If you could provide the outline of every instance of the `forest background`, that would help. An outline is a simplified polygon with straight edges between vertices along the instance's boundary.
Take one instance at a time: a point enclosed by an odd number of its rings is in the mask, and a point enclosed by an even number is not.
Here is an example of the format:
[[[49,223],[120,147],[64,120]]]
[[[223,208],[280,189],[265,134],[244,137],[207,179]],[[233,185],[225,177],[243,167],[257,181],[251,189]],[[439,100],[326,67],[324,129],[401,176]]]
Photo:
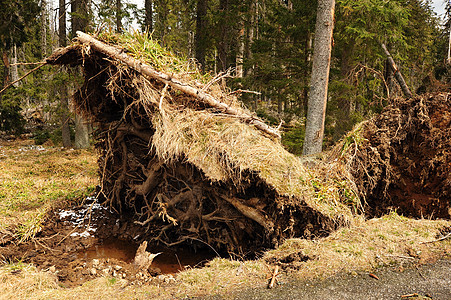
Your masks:
[[[105,29],[119,31],[147,30],[162,46],[167,47],[208,73],[224,75],[223,83],[232,91],[241,90],[256,91],[252,93],[241,93],[241,99],[248,108],[275,126],[282,124],[283,135],[282,142],[288,150],[296,154],[302,154],[311,68],[317,1],[294,0],[147,0],[142,2],[122,0],[76,0],[70,1],[21,0],[10,2],[0,0],[0,52],[3,60],[0,66],[0,83],[5,87],[35,67],[58,47],[63,46],[74,37],[75,30],[94,32]],[[451,1],[440,1],[445,13],[441,18],[433,11],[433,0],[364,0],[360,1],[336,0],[335,19],[324,145],[331,146],[357,123],[381,111],[393,97],[402,95],[388,67],[381,43],[386,43],[412,91],[423,88],[425,78],[441,79],[449,76],[446,68],[449,50]],[[77,131],[87,131],[78,127],[83,123],[67,104],[70,96],[80,84],[80,72],[44,66],[0,95],[0,132],[11,134],[30,132],[38,144],[50,139],[53,143],[81,147],[87,144],[73,142]],[[33,130],[28,127],[26,120],[34,122]],[[70,133],[69,137],[63,140],[65,129]]]

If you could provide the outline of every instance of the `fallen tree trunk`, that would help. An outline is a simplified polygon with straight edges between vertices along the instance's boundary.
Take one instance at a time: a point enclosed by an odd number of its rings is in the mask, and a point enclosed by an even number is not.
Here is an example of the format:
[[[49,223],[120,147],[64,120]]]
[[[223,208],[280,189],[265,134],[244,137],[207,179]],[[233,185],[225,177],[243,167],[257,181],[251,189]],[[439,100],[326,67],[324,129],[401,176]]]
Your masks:
[[[404,94],[407,98],[411,98],[412,94],[402,75],[392,57],[389,51],[387,50],[386,45],[382,43],[381,45],[387,57],[389,64],[393,71],[394,75],[400,86]]]
[[[149,65],[142,62],[132,57],[118,48],[106,44],[81,31],[77,31],[78,38],[81,42],[91,44],[93,48],[111,57],[120,61],[140,73],[160,81],[197,99],[222,112],[236,117],[247,123],[252,124],[260,130],[276,138],[280,138],[280,135],[276,129],[272,128],[263,122],[250,115],[231,107],[215,98],[209,94],[192,86],[183,83],[167,74],[158,71]]]

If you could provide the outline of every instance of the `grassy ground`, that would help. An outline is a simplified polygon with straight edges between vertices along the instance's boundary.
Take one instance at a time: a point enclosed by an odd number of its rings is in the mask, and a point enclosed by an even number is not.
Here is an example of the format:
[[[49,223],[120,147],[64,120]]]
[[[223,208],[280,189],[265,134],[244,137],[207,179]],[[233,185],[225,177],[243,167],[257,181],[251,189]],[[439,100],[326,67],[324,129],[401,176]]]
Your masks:
[[[451,226],[451,221],[414,220],[399,216],[394,212],[381,218],[365,220],[361,217],[356,217],[351,226],[337,231],[326,238],[314,240],[290,239],[278,248],[264,253],[259,260],[241,262],[237,260],[216,258],[202,269],[192,269],[177,274],[174,281],[153,283],[144,285],[132,285],[126,281],[113,278],[103,277],[88,282],[76,288],[64,288],[59,285],[56,276],[49,271],[39,271],[33,266],[19,262],[14,264],[0,263],[0,299],[102,299],[107,297],[116,299],[181,298],[201,295],[222,294],[225,298],[230,290],[238,290],[253,287],[265,287],[277,263],[283,268],[280,280],[296,277],[302,279],[325,278],[341,272],[348,273],[365,270],[369,271],[382,265],[396,264],[400,266],[406,262],[426,262],[451,255],[451,240],[436,241],[440,229]],[[45,213],[53,208],[68,205],[92,191],[97,182],[95,156],[93,151],[64,150],[47,146],[44,150],[33,147],[30,141],[3,143],[0,148],[0,230],[0,240],[10,232],[18,241],[31,236],[43,225]],[[306,257],[304,262],[294,260],[290,262],[290,257]]]
[[[93,150],[66,150],[56,147],[35,146],[32,140],[18,140],[11,142],[3,141],[0,145],[0,190],[0,236],[9,233],[14,233],[20,239],[27,239],[39,230],[46,214],[49,210],[81,198],[92,192],[97,182],[96,158]]]

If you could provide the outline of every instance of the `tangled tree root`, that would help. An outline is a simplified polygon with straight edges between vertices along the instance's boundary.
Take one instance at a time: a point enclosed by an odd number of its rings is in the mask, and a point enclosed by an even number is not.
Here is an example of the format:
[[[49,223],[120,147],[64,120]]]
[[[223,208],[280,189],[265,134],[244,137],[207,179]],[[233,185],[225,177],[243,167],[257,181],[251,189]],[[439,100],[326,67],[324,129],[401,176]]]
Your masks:
[[[380,215],[391,209],[397,209],[399,213],[409,216],[420,217],[450,218],[451,176],[451,102],[449,93],[420,95],[407,100],[399,99],[392,104],[386,107],[380,115],[364,124],[362,128],[347,137],[354,140],[346,151],[347,165],[354,178],[362,197],[366,199],[366,210],[369,215]]]

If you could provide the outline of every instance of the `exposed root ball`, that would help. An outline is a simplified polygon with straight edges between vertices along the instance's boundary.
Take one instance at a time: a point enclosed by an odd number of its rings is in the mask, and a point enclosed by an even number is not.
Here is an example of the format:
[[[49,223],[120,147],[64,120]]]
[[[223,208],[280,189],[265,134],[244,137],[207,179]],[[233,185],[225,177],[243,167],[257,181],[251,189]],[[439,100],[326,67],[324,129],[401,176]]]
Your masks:
[[[157,79],[144,76],[131,67],[85,45],[75,44],[49,57],[50,63],[58,64],[81,65],[85,76],[84,84],[75,96],[75,106],[97,125],[96,146],[100,154],[99,162],[101,182],[100,193],[108,204],[119,212],[133,212],[137,222],[147,230],[147,240],[170,246],[193,242],[222,250],[244,254],[275,246],[283,239],[293,237],[310,237],[326,235],[346,220],[342,216],[350,211],[344,204],[335,201],[329,206],[326,199],[316,205],[310,196],[307,171],[298,159],[284,150],[280,143],[256,128],[238,115],[230,115]],[[236,111],[246,111],[238,103],[236,97],[221,89],[215,80],[202,84],[199,74],[189,76],[179,71],[178,80],[209,93]],[[145,42],[144,47],[149,47],[150,40]],[[149,51],[158,51],[157,46]],[[248,112],[240,115],[252,115]]]
[[[348,167],[354,177],[362,196],[366,198],[367,206],[367,212],[371,215],[380,215],[390,209],[397,209],[399,213],[409,216],[421,217],[450,218],[451,180],[451,106],[450,93],[426,94],[406,100],[399,99],[384,109],[380,115],[364,124],[361,130],[348,137],[355,140],[352,147],[347,150]]]

